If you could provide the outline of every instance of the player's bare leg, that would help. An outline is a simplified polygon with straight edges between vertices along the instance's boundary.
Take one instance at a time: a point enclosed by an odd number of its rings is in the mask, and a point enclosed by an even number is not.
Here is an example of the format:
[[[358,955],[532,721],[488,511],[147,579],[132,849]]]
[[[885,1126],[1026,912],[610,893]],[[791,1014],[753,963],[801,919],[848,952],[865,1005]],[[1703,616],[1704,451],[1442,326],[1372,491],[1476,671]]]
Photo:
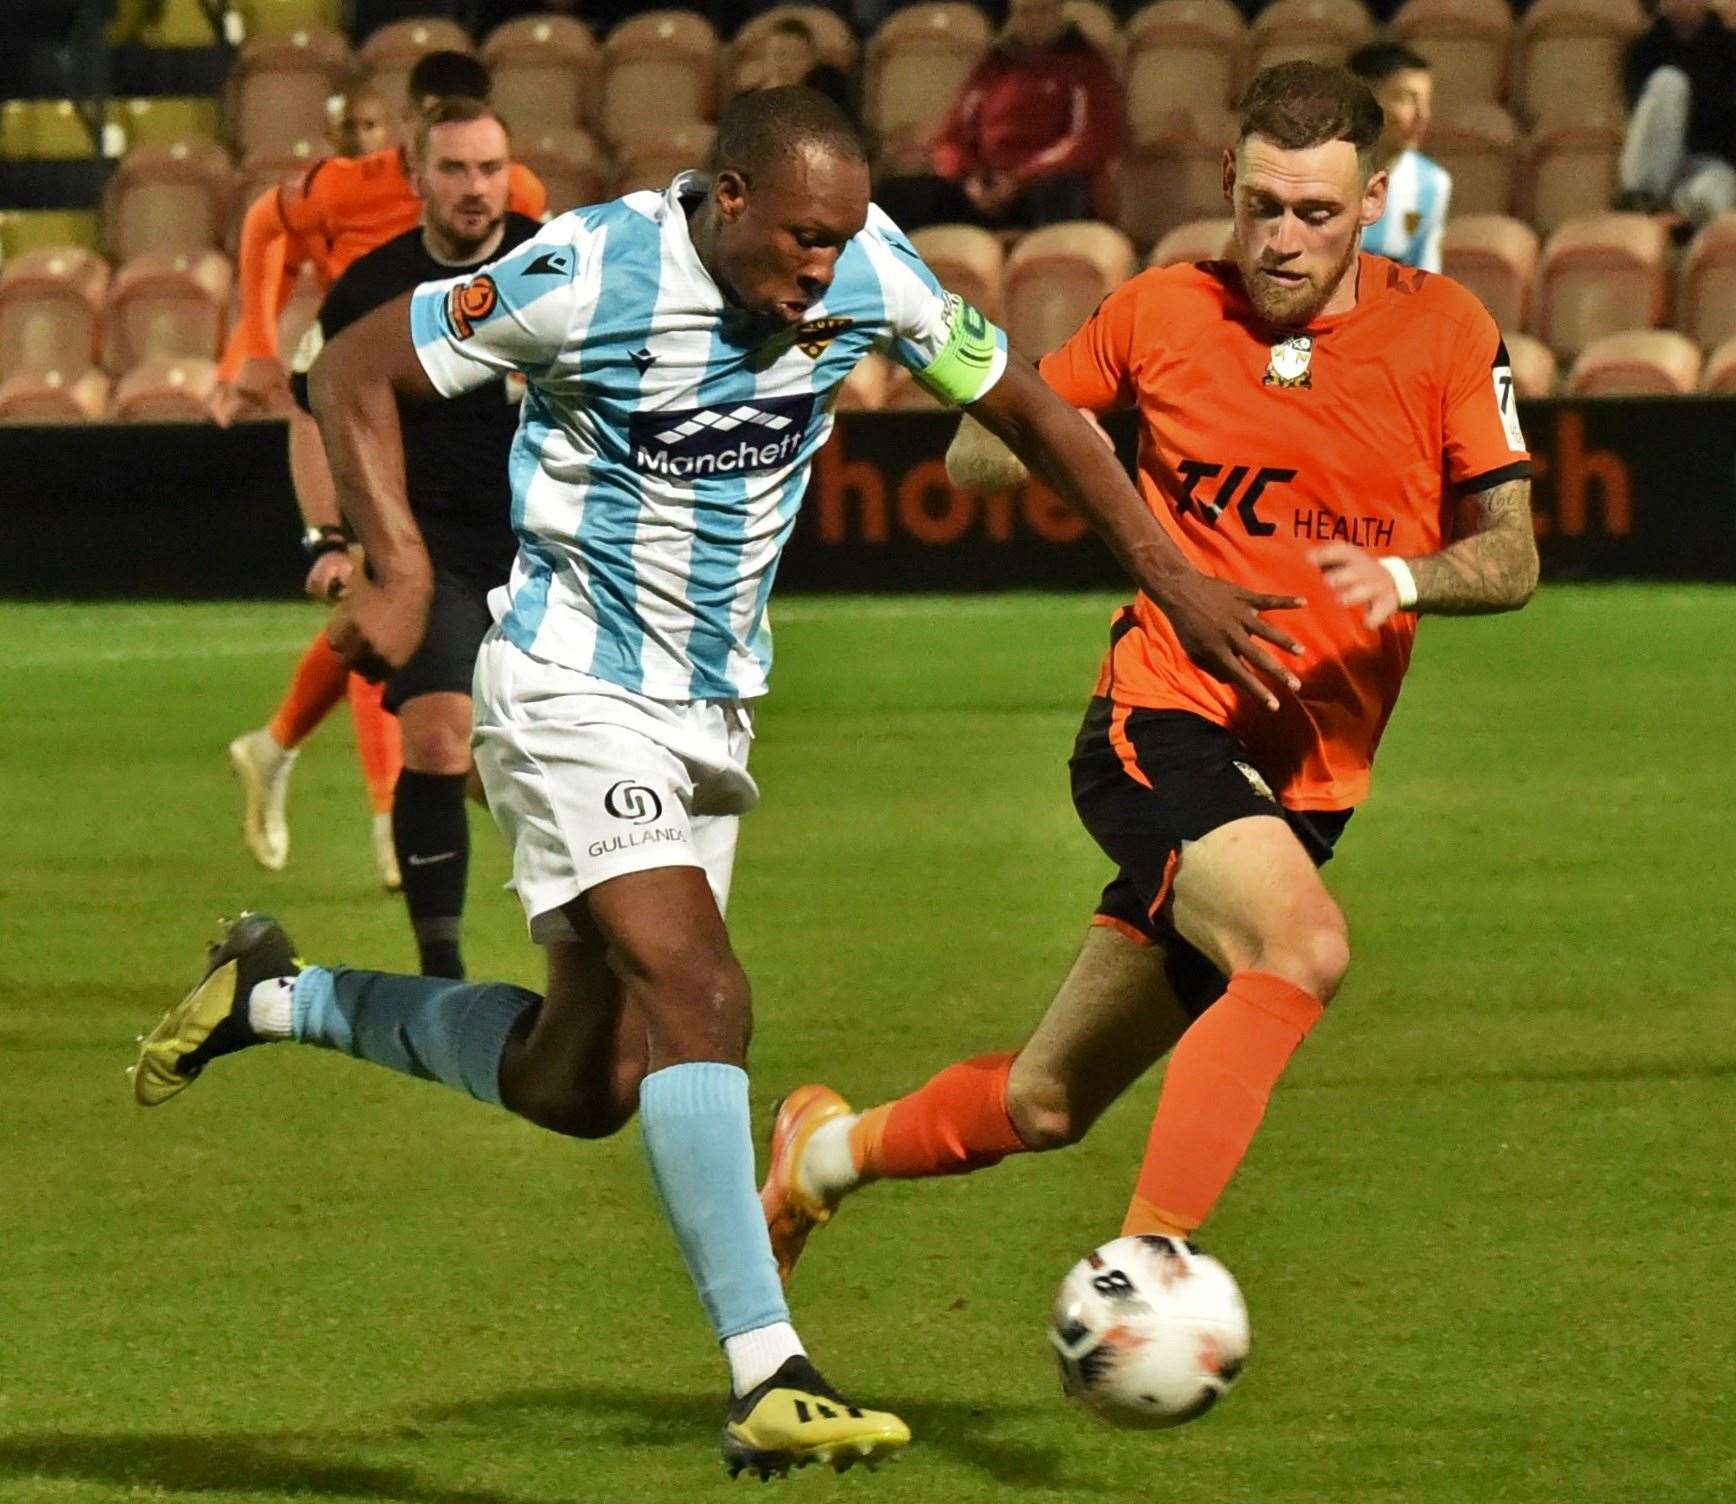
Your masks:
[[[464,976],[461,941],[471,843],[465,797],[472,769],[470,742],[472,702],[468,693],[436,692],[416,696],[399,706],[397,716],[402,735],[403,767],[398,777],[391,812],[393,845],[423,974],[460,978]]]

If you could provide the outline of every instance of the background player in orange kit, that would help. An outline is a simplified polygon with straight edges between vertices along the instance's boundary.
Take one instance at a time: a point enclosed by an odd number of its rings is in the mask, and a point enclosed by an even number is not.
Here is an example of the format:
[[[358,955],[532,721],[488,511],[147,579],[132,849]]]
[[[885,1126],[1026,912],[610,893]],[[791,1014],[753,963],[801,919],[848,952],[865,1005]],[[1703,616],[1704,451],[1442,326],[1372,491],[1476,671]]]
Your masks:
[[[1149,270],[1120,287],[1040,370],[1059,394],[1090,414],[1133,405],[1140,415],[1139,484],[1160,523],[1201,572],[1299,602],[1280,619],[1299,644],[1288,692],[1254,694],[1201,672],[1148,598],[1121,610],[1071,762],[1075,808],[1116,867],[1072,971],[1024,1048],[956,1063],[911,1094],[858,1115],[828,1086],[799,1087],[779,1111],[763,1203],[786,1279],[810,1233],[848,1192],[871,1180],[970,1172],[1014,1153],[1075,1143],[1116,1096],[1174,1048],[1123,1233],[1192,1236],[1241,1163],[1284,1067],[1335,993],[1350,961],[1346,922],[1317,873],[1368,787],[1371,761],[1402,684],[1420,612],[1471,614],[1518,609],[1537,584],[1529,474],[1503,342],[1487,311],[1457,283],[1359,252],[1361,231],[1381,216],[1387,183],[1372,164],[1382,113],[1364,84],[1341,70],[1298,61],[1262,71],[1241,104],[1241,134],[1222,171],[1235,219],[1234,260]],[[969,490],[996,491],[1022,481],[1024,470],[989,434],[966,421],[947,458],[954,479]]]
[[[244,221],[240,250],[242,313],[224,360],[226,372],[277,368],[277,321],[291,290],[292,247],[314,263],[325,290],[360,256],[419,225],[422,207],[404,145],[393,145],[354,158],[329,157],[254,201]],[[300,660],[273,719],[231,741],[228,756],[244,790],[243,830],[249,849],[262,865],[277,871],[287,862],[289,839],[286,814],[289,779],[299,745],[347,693],[355,718],[359,754],[373,809],[373,848],[383,882],[394,891],[402,885],[391,814],[403,763],[397,721],[382,707],[383,686],[351,675],[321,629]],[[289,406],[291,470],[311,565],[305,587],[315,599],[334,600],[349,576],[349,545],[322,447],[311,419]],[[401,129],[405,140],[413,139],[415,122],[436,102],[449,98],[487,99],[491,86],[487,69],[468,54],[436,51],[421,58],[408,76]],[[530,170],[514,163],[510,172],[510,210],[536,220],[547,212],[546,192]],[[317,339],[298,354],[297,367],[304,372],[318,351]]]

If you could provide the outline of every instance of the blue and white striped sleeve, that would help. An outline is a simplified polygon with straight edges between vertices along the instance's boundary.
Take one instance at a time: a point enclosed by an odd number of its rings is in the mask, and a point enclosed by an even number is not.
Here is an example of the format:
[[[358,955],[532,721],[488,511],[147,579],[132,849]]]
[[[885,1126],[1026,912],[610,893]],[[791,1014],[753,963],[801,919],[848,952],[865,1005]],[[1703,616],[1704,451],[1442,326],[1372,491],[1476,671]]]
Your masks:
[[[1443,234],[1449,211],[1452,182],[1450,174],[1436,164],[1435,169],[1438,175],[1438,188],[1422,227],[1417,245],[1414,264],[1424,270],[1439,274],[1442,270]]]
[[[892,337],[889,353],[932,395],[950,405],[963,407],[983,397],[998,381],[1007,366],[1006,334],[960,297],[945,290],[908,239],[877,206],[870,211],[868,230],[880,248],[875,256]]]
[[[411,331],[418,356],[433,385],[443,397],[457,396],[511,371],[533,376],[547,370],[562,350],[576,314],[596,299],[596,270],[569,226],[559,219],[505,257],[468,276],[423,284],[412,294]]]

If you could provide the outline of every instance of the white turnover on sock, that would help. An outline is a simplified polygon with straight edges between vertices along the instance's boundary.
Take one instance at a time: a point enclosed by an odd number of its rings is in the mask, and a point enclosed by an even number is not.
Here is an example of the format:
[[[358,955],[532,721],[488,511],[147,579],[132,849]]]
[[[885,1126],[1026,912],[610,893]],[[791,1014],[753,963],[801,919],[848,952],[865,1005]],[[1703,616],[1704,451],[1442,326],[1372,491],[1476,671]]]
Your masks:
[[[850,1133],[859,1118],[853,1114],[830,1119],[818,1126],[809,1138],[801,1157],[798,1173],[799,1189],[830,1205],[855,1188],[859,1179],[850,1145]]]
[[[788,1358],[805,1354],[805,1349],[793,1327],[788,1321],[774,1323],[726,1338],[723,1345],[731,1368],[732,1392],[739,1397],[773,1376]]]
[[[289,1039],[292,1033],[294,976],[269,978],[254,985],[248,999],[248,1022],[261,1039],[274,1040]]]

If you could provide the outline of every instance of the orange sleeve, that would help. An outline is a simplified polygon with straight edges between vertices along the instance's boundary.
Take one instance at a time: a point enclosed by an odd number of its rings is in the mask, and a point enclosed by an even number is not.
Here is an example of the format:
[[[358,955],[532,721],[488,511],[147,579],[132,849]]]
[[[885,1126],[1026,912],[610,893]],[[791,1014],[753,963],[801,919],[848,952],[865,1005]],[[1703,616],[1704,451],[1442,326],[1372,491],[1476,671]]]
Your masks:
[[[1493,319],[1478,305],[1454,347],[1444,406],[1443,452],[1448,480],[1460,494],[1485,489],[1495,484],[1532,475],[1530,457],[1520,425],[1508,351]]]
[[[1129,406],[1134,400],[1132,365],[1135,326],[1143,277],[1136,277],[1109,294],[1081,327],[1061,347],[1041,359],[1038,369],[1044,380],[1069,404],[1096,413]]]
[[[292,292],[291,261],[298,267],[305,255],[292,255],[291,239],[280,216],[277,190],[267,190],[250,205],[241,230],[237,271],[241,308],[219,364],[219,378],[231,383],[247,360],[258,358],[278,357],[277,323]]]
[[[509,174],[509,210],[539,221],[545,220],[548,215],[548,201],[546,188],[533,171],[519,163],[512,163]]]
[[[316,163],[305,172],[286,178],[273,195],[281,224],[288,232],[312,240],[323,240],[331,238],[326,228],[328,204],[338,175],[333,169],[334,162],[341,160],[328,157]]]

